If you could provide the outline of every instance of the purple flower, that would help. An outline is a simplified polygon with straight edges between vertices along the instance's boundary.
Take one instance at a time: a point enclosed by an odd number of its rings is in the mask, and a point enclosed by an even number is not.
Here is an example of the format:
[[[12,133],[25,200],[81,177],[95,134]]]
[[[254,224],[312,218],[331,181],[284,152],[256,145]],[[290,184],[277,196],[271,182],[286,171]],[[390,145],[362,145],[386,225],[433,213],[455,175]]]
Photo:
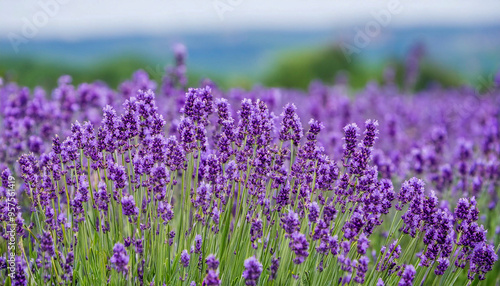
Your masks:
[[[467,219],[469,213],[469,209],[470,205],[468,199],[466,198],[460,198],[455,209],[455,211],[454,213],[456,218],[460,220],[464,220]]]
[[[204,88],[189,88],[186,97],[185,104],[182,110],[185,116],[190,118],[196,123],[206,124],[207,120],[207,115],[213,112],[213,97],[211,93],[211,89],[208,85]]]
[[[413,281],[416,273],[416,271],[413,265],[410,264],[405,266],[401,279],[398,285],[401,286],[411,286],[413,285]]]
[[[356,272],[356,277],[354,277],[354,281],[358,283],[363,284],[365,281],[365,275],[368,270],[369,257],[363,256],[358,260],[356,267],[357,271]]]
[[[193,123],[189,117],[182,117],[178,128],[180,135],[180,141],[183,148],[184,152],[189,153],[193,150],[194,150],[196,146],[195,139],[195,127]]]
[[[358,240],[357,247],[358,254],[363,255],[367,254],[366,253],[367,248],[368,249],[370,241],[369,241],[364,233],[362,233],[359,238]]]
[[[133,97],[126,100],[123,105],[125,111],[121,116],[120,124],[121,123],[120,129],[124,134],[126,139],[131,139],[139,134],[140,122],[139,116],[137,112],[138,106],[136,98]]]
[[[471,223],[477,221],[479,217],[479,211],[477,207],[477,203],[474,196],[470,199],[464,198],[459,199],[457,206],[454,212],[456,219],[461,221],[465,221],[470,224]]]
[[[219,262],[214,254],[209,254],[206,259],[205,261],[207,265],[208,269],[215,270],[217,270],[218,266],[219,266]]]
[[[257,244],[255,242],[256,240],[261,238],[263,234],[262,229],[262,220],[258,218],[253,220],[252,221],[252,222],[250,230],[250,239],[253,247],[256,248],[257,248]]]
[[[390,247],[382,246],[381,249],[380,254],[382,258],[376,266],[377,271],[384,271],[388,269],[390,270],[394,268],[396,265],[396,261],[394,260],[398,259],[401,253],[401,246],[397,244],[397,240],[395,240],[388,246]]]
[[[309,244],[307,240],[305,235],[298,232],[294,232],[291,236],[289,245],[291,249],[295,254],[296,256],[293,260],[295,264],[302,264],[309,254],[307,250],[308,250]]]
[[[103,109],[103,118],[101,124],[101,126],[98,131],[98,140],[98,144],[101,150],[105,150],[111,153],[116,149],[116,143],[115,130],[118,124],[118,119],[116,115],[116,111],[110,105],[106,105]]]
[[[288,182],[287,181],[287,185],[281,187],[278,192],[276,199],[276,203],[278,210],[279,211],[290,203],[290,186]]]
[[[363,140],[363,143],[364,147],[368,148],[372,148],[374,145],[375,140],[377,139],[377,135],[379,132],[377,128],[379,124],[377,120],[374,120],[370,119],[365,122],[365,130],[364,132],[365,136]]]
[[[424,182],[421,180],[414,177],[409,180],[404,182],[398,195],[399,202],[396,206],[397,211],[398,210],[402,210],[404,206],[410,202],[415,198],[421,197],[423,195],[424,191]]]
[[[263,270],[263,267],[261,263],[253,256],[245,260],[244,265],[245,270],[243,272],[242,276],[245,280],[245,284],[250,286],[254,286],[257,285],[257,282]]]
[[[143,253],[144,249],[144,244],[143,246],[144,238],[141,239],[136,239],[134,240],[134,244],[136,249],[136,253],[141,254]]]
[[[340,245],[342,249],[344,255],[347,255],[349,252],[351,248],[352,243],[348,240],[345,240],[341,242]]]
[[[196,235],[195,238],[195,245],[194,243],[195,248],[194,252],[198,254],[201,254],[202,252],[202,236],[200,235]]]
[[[63,266],[64,274],[63,273],[63,278],[67,281],[71,281],[73,277],[73,269],[74,255],[73,251],[69,251],[67,255],[66,256],[65,262]]]
[[[364,218],[363,215],[360,210],[356,209],[356,210],[345,224],[343,228],[344,232],[344,237],[349,240],[355,237],[361,230],[365,224]]]
[[[328,240],[330,251],[334,257],[335,256],[340,252],[340,246],[338,242],[338,237],[339,236],[335,235],[332,237],[328,237]]]
[[[227,99],[223,98],[217,98],[215,101],[216,110],[218,117],[219,117],[218,122],[220,125],[224,125],[224,122],[232,119],[230,113],[230,106]]]
[[[169,168],[172,171],[185,169],[184,163],[186,162],[185,154],[184,150],[181,145],[179,145],[175,136],[170,136],[170,137],[166,139],[166,147],[165,145],[166,151],[165,155],[166,159],[166,164]]]
[[[317,140],[317,137],[321,130],[322,130],[325,128],[323,124],[317,120],[311,118],[309,122],[308,123],[310,126],[310,128],[308,132],[307,133],[307,139],[308,141],[312,141]]]
[[[105,212],[109,211],[108,210],[108,205],[110,201],[110,196],[107,191],[106,184],[102,181],[100,181],[98,185],[98,190],[96,194],[95,193],[94,198],[99,209]]]
[[[21,256],[16,256],[15,259],[15,271],[13,279],[12,278],[13,284],[11,285],[20,286],[24,286],[28,285],[27,274],[27,264],[23,257]]]
[[[351,273],[352,271],[352,262],[350,258],[344,254],[340,254],[337,258],[337,260],[339,263],[342,271],[348,272]]]
[[[291,210],[281,218],[281,225],[282,227],[288,235],[290,235],[300,229],[300,221],[298,216],[297,213],[293,212],[293,210]]]
[[[317,240],[321,238],[323,238],[328,235],[328,228],[329,226],[324,220],[320,219],[318,223],[316,225],[314,229],[313,240]]]
[[[41,154],[39,153],[43,152],[43,139],[37,136],[33,135],[29,137],[28,144],[29,150],[34,153]]]
[[[218,273],[214,270],[210,269],[204,279],[202,283],[202,286],[217,286],[221,285],[221,282],[218,276]]]
[[[280,262],[280,258],[279,257],[277,258],[272,258],[271,262],[270,271],[271,272],[270,275],[269,279],[272,280],[273,280],[277,277],[276,276],[279,266]]]
[[[346,159],[350,157],[354,152],[355,148],[356,148],[357,138],[359,134],[359,129],[355,122],[344,127],[344,134],[345,134],[343,138],[344,142],[345,142],[343,147],[344,149],[344,159]]]
[[[296,146],[300,141],[303,136],[303,130],[301,122],[299,117],[296,112],[296,108],[294,104],[288,103],[284,108],[284,110],[281,115],[282,119],[280,131],[279,136],[279,140],[283,141],[287,141],[292,140]]]
[[[316,185],[319,189],[330,191],[328,190],[333,190],[335,185],[335,182],[338,178],[339,174],[339,170],[336,163],[332,161],[327,161],[318,166],[318,167]]]
[[[162,201],[161,200],[158,204],[157,213],[158,211],[158,216],[160,216],[163,220],[164,222],[162,223],[166,224],[173,219],[174,215],[174,212],[172,207],[170,203],[165,203]]]
[[[134,216],[138,214],[139,213],[139,209],[136,206],[134,199],[132,195],[127,196],[125,195],[122,199],[121,201],[122,205],[122,211],[125,216]]]
[[[438,264],[435,270],[435,274],[438,275],[443,275],[449,266],[450,262],[449,261],[446,257],[442,257],[437,260]]]
[[[116,188],[121,189],[125,188],[128,184],[127,173],[126,175],[125,167],[119,164],[113,163],[111,163],[109,168],[110,172],[109,178],[113,181],[115,182],[115,184]]]
[[[59,138],[56,134],[55,137],[53,139],[52,147],[55,154],[61,154],[62,151],[61,147],[61,143]]]
[[[43,233],[42,237],[40,241],[40,246],[41,250],[45,252],[51,257],[55,256],[54,242],[53,241],[52,234],[48,231],[43,231]]]
[[[333,205],[325,205],[323,211],[323,218],[327,224],[328,223],[329,223],[335,219],[337,212],[337,211]]]
[[[170,231],[169,236],[168,242],[169,246],[172,246],[173,242],[173,238],[174,239],[176,234],[175,231]]]
[[[478,274],[480,280],[485,280],[485,274],[493,269],[493,266],[498,259],[498,257],[494,249],[493,245],[488,244],[483,242],[477,244],[472,253],[472,256],[470,261],[469,278],[474,277],[474,274]]]
[[[113,268],[124,275],[127,275],[128,271],[128,267],[129,257],[127,252],[123,244],[119,243],[116,243],[113,248],[113,255],[110,259],[111,265],[112,263]]]
[[[320,210],[318,205],[316,202],[312,202],[309,208],[309,213],[308,217],[310,222],[312,223],[316,223],[318,219],[320,214]]]
[[[190,256],[187,250],[183,250],[181,254],[180,262],[183,267],[186,268],[189,266],[190,258]]]

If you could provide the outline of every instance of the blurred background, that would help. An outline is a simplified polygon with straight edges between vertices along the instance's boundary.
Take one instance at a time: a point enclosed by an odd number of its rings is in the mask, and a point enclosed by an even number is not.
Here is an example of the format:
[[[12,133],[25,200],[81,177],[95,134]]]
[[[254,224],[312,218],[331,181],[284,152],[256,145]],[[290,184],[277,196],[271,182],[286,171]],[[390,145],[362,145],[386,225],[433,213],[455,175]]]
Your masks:
[[[154,80],[161,81],[166,66],[175,60],[172,48],[175,43],[183,43],[188,50],[187,67],[190,84],[195,86],[202,78],[209,77],[223,88],[238,87],[249,88],[257,84],[298,88],[307,88],[312,79],[319,79],[327,83],[348,78],[348,84],[356,90],[372,80],[381,81],[392,76],[400,86],[406,77],[402,73],[410,71],[416,73],[414,89],[422,89],[435,85],[448,86],[471,85],[481,89],[487,89],[500,67],[500,0],[480,1],[444,0],[438,1],[406,1],[402,0],[366,1],[348,0],[344,1],[302,0],[275,1],[253,0],[142,0],[79,1],[73,0],[1,0],[0,5],[0,77],[32,87],[39,85],[49,88],[56,86],[58,77],[63,74],[72,75],[75,84],[88,81],[102,80],[114,88],[122,81],[130,77],[135,70],[144,69]]]

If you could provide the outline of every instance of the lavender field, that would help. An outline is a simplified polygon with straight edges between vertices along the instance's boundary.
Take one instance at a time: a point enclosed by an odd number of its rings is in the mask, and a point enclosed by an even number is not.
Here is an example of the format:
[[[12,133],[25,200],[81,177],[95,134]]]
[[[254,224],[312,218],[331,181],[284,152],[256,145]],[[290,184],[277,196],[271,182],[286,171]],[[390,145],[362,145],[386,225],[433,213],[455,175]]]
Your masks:
[[[500,207],[498,203],[500,188],[500,73],[493,87],[481,93],[471,87],[449,88],[433,87],[417,92],[397,87],[389,73],[384,84],[370,83],[360,90],[352,90],[341,79],[332,85],[312,81],[308,91],[262,87],[222,90],[213,81],[205,80],[196,87],[187,87],[185,51],[179,45],[175,51],[175,65],[168,68],[162,82],[152,81],[146,72],[139,70],[115,90],[100,82],[73,85],[70,75],[61,76],[56,89],[28,88],[0,78],[0,233],[0,285],[429,285],[500,285],[500,265],[497,261],[500,245]]]

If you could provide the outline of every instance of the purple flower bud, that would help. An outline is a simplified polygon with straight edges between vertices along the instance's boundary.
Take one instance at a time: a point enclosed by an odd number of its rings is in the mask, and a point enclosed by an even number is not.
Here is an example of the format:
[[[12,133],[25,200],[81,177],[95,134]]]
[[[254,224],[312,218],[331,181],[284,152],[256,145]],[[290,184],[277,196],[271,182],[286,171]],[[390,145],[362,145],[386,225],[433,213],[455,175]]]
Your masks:
[[[28,267],[27,269],[27,264],[23,257],[24,256],[16,256],[15,259],[15,269],[12,281],[13,281],[13,285],[19,286],[23,286],[28,285],[27,275]]]
[[[208,270],[207,274],[204,279],[202,283],[202,286],[217,286],[221,285],[221,282],[218,276],[218,274],[215,270],[209,269],[211,270]]]
[[[257,285],[257,282],[263,270],[263,267],[261,263],[253,256],[245,260],[244,265],[245,270],[243,272],[242,276],[245,280],[245,284],[249,286],[253,286]]]
[[[219,266],[219,262],[214,254],[209,254],[206,259],[205,261],[207,265],[208,269],[215,270],[217,270],[218,266]]]
[[[198,254],[201,254],[202,252],[202,236],[200,235],[196,235],[195,238],[195,242],[194,247],[195,245],[195,250],[194,252]]]
[[[134,199],[132,195],[127,196],[125,195],[122,199],[121,201],[122,205],[122,211],[125,216],[134,216],[138,214],[139,213],[139,209],[136,206]]]
[[[414,177],[409,180],[404,182],[398,195],[399,202],[396,206],[397,211],[398,210],[402,210],[405,205],[410,202],[415,198],[419,198],[423,195],[424,191],[424,182],[421,180]]]
[[[176,234],[175,231],[170,231],[169,236],[168,242],[169,246],[172,246],[173,242],[173,238],[174,239]]]
[[[312,202],[309,208],[309,213],[308,217],[310,222],[312,223],[316,223],[318,219],[320,214],[320,210],[318,205],[316,202]]]
[[[286,141],[293,140],[293,142],[296,146],[298,144],[303,136],[303,130],[301,122],[299,117],[296,112],[296,108],[294,104],[289,103],[284,107],[284,111],[281,115],[282,119],[280,132],[279,135],[279,139],[282,141]]]
[[[180,262],[183,267],[186,268],[189,266],[190,258],[190,256],[187,250],[183,250],[181,254],[181,258],[180,261],[182,262]]]
[[[357,139],[357,138],[359,134],[359,129],[355,122],[344,127],[344,131],[345,137],[343,137],[344,142],[345,142],[343,147],[344,149],[344,159],[348,158],[352,154],[353,154],[356,147]]]
[[[125,188],[128,184],[127,173],[126,175],[125,167],[119,164],[113,163],[111,163],[109,169],[110,173],[109,177],[111,180],[115,182],[116,188],[121,189]]]
[[[114,246],[113,251],[113,255],[110,259],[110,261],[114,269],[120,273],[124,274],[122,275],[127,275],[128,271],[128,267],[129,257],[125,248],[123,244],[117,242]]]
[[[324,129],[324,125],[320,122],[314,119],[310,119],[309,123],[310,127],[309,131],[307,133],[307,139],[308,141],[312,141],[317,140],[317,137],[320,131]]]
[[[309,244],[307,240],[305,235],[298,232],[294,232],[291,236],[289,245],[291,249],[296,255],[296,256],[293,260],[295,264],[302,264],[309,254],[307,250],[308,250]]]
[[[98,185],[98,190],[96,194],[95,193],[94,198],[99,209],[105,212],[109,211],[108,210],[108,205],[110,201],[110,196],[107,191],[106,185],[102,180]]]
[[[480,281],[485,279],[485,274],[493,269],[493,266],[498,259],[498,257],[494,249],[493,245],[488,244],[483,242],[477,244],[473,251],[472,256],[470,262],[469,277],[473,277],[472,273],[477,275],[478,273]]]
[[[438,264],[436,269],[435,270],[435,274],[438,275],[443,275],[449,266],[450,262],[449,261],[446,257],[442,257],[437,260]]]
[[[251,238],[250,238],[252,245],[255,249],[257,248],[257,244],[255,242],[256,240],[261,238],[263,234],[262,229],[262,220],[258,218],[257,219],[253,219],[252,222],[250,232]]]
[[[43,233],[42,237],[40,241],[40,246],[41,250],[45,252],[51,257],[55,256],[54,242],[53,241],[52,234],[48,231],[43,231]]]
[[[368,248],[370,242],[364,233],[362,233],[359,237],[357,245],[357,250],[360,255],[365,255]]]
[[[365,130],[364,132],[365,136],[363,140],[363,143],[364,147],[368,148],[372,148],[374,145],[375,140],[378,138],[377,135],[379,132],[377,128],[379,124],[377,120],[374,120],[370,119],[365,122]]]
[[[398,285],[399,286],[411,286],[413,285],[413,281],[416,273],[416,271],[413,265],[410,264],[405,266],[404,271],[401,277],[401,279]]]
[[[272,258],[271,262],[270,271],[271,272],[270,275],[269,279],[272,280],[273,280],[277,277],[276,276],[279,266],[280,262],[280,258],[279,257],[277,258]]]
[[[163,219],[164,223],[165,224],[166,224],[173,219],[174,215],[174,212],[172,207],[170,203],[165,203],[162,201],[161,200],[158,204],[157,213],[158,211],[158,216],[159,216]]]
[[[180,135],[180,139],[184,152],[189,153],[193,150],[194,150],[196,146],[195,141],[195,127],[192,122],[192,120],[188,117],[182,117],[178,128]]]
[[[289,213],[284,215],[281,219],[281,225],[282,227],[288,235],[290,235],[300,229],[300,221],[298,215],[290,209]]]
[[[363,284],[365,281],[365,275],[368,270],[369,258],[365,256],[362,256],[358,261],[356,267],[357,271],[356,272],[356,277],[354,277],[354,281],[358,283]]]

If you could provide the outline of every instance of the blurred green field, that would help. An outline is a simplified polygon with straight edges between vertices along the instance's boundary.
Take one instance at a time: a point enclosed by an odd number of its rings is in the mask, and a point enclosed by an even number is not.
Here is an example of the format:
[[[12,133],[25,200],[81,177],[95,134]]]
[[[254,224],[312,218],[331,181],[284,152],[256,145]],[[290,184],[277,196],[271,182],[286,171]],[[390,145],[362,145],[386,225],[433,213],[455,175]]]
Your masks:
[[[331,46],[303,50],[299,50],[283,53],[268,65],[267,71],[257,76],[241,74],[223,74],[212,72],[201,72],[190,68],[189,61],[187,64],[188,70],[189,86],[196,86],[202,78],[210,78],[224,89],[235,87],[250,88],[258,83],[267,86],[307,89],[312,80],[320,80],[326,83],[333,83],[339,74],[348,76],[348,85],[354,89],[362,88],[370,81],[384,82],[384,72],[389,66],[395,71],[395,81],[400,88],[404,88],[405,74],[405,68],[404,59],[393,58],[381,65],[371,65],[353,57],[352,62],[347,61],[340,48]],[[57,83],[57,78],[65,73],[71,75],[75,84],[85,82],[102,81],[115,88],[122,82],[130,77],[134,71],[141,69],[146,70],[155,81],[160,82],[164,73],[164,69],[169,63],[159,63],[145,57],[134,55],[124,55],[110,58],[97,64],[83,66],[34,58],[0,57],[0,76],[9,81],[15,81],[22,85],[30,87],[41,86],[47,88],[53,88]],[[441,67],[424,57],[420,64],[418,76],[413,89],[420,90],[436,84],[445,87],[454,87],[466,84],[473,86],[481,90],[487,89],[492,83],[492,78],[485,75],[479,75],[473,79],[466,78],[457,71]]]

